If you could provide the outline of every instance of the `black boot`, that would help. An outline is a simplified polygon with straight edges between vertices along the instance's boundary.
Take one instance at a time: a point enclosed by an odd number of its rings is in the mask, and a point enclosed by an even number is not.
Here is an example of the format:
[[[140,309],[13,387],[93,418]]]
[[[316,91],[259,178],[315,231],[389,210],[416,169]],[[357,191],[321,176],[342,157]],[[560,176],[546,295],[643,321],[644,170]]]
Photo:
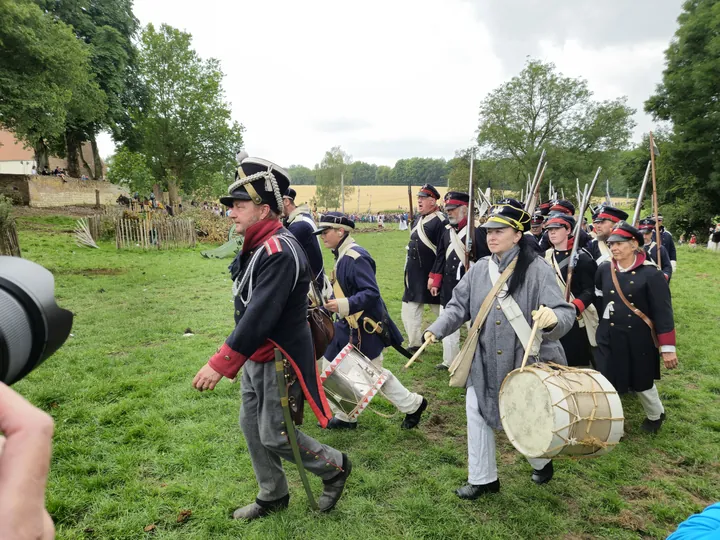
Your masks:
[[[493,482],[486,484],[479,485],[467,484],[456,490],[455,493],[459,498],[469,500],[474,500],[485,494],[494,493],[498,493],[500,490],[499,478]]]
[[[402,429],[410,429],[414,428],[419,424],[420,418],[422,414],[428,406],[427,399],[423,398],[422,402],[418,409],[415,412],[406,414],[406,416],[401,425]]]
[[[641,429],[647,433],[656,434],[661,428],[662,424],[665,419],[665,413],[663,412],[658,420],[651,420],[647,418],[642,422]]]
[[[553,462],[551,460],[543,469],[539,470],[534,469],[531,477],[533,482],[537,484],[544,484],[548,482],[552,479],[554,472],[553,466]]]
[[[287,508],[289,501],[289,494],[280,499],[273,501],[262,501],[258,499],[254,502],[241,508],[236,509],[233,514],[233,519],[242,519],[250,521],[256,519],[264,517],[274,512]]]
[[[329,480],[323,481],[324,487],[323,492],[318,501],[318,506],[320,511],[325,512],[329,511],[335,506],[342,494],[344,487],[352,469],[352,465],[347,455],[342,454],[342,466],[343,470],[335,476]]]
[[[336,417],[334,417],[329,420],[326,429],[357,429],[357,422],[349,422],[341,420]]]
[[[435,369],[440,371],[444,370],[446,371],[450,368],[444,364],[440,363],[442,364],[437,364],[435,367]]]

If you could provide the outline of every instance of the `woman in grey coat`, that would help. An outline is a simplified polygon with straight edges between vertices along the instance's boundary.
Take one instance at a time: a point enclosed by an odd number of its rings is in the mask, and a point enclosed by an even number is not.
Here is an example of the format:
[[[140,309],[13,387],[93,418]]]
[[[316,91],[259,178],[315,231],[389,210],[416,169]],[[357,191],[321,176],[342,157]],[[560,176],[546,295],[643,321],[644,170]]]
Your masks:
[[[504,379],[512,370],[520,367],[529,335],[529,327],[536,321],[541,330],[530,351],[544,360],[566,365],[566,359],[559,339],[572,328],[575,318],[575,308],[565,301],[558,287],[553,269],[534,250],[523,233],[529,229],[530,217],[516,200],[509,199],[497,206],[483,227],[487,228],[487,242],[492,255],[479,260],[461,280],[454,290],[452,298],[441,315],[428,329],[424,337],[439,340],[453,333],[467,321],[473,321],[499,275],[517,258],[515,269],[495,300],[480,332],[466,387],[466,409],[468,428],[468,453],[469,469],[468,484],[455,491],[462,499],[475,499],[485,493],[495,493],[499,491],[495,450],[494,430],[502,429],[498,407],[499,389]],[[528,459],[534,470],[532,480],[540,484],[549,481],[553,474],[552,461],[545,459]]]

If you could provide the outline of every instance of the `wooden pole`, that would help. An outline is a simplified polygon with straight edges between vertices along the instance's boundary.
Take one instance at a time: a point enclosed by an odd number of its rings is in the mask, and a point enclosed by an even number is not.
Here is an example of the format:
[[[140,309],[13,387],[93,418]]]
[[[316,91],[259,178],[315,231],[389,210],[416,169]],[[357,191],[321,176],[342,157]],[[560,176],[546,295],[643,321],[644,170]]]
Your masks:
[[[660,235],[659,212],[656,175],[655,154],[655,146],[652,131],[649,132],[650,147],[651,165],[653,188],[653,207],[655,218],[656,241],[657,249],[657,260],[661,261],[661,254],[660,250],[662,246],[662,240]]]

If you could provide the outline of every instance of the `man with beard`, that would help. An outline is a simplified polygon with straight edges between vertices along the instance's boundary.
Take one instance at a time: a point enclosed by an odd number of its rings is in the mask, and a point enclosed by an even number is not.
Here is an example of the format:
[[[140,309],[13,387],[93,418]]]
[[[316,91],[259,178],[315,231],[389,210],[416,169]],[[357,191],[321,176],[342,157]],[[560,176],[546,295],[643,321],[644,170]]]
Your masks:
[[[448,215],[449,224],[445,226],[445,230],[438,246],[436,259],[429,277],[432,281],[431,294],[435,297],[440,296],[440,314],[451,298],[454,288],[465,273],[466,245],[468,214],[469,194],[461,192],[448,192],[445,197],[445,209]],[[443,345],[443,362],[437,365],[436,369],[447,370],[460,349],[460,330],[456,331],[442,339]],[[486,228],[479,227],[474,229],[473,247],[474,257],[471,257],[472,262],[486,256],[490,255],[486,240]]]
[[[434,264],[437,253],[437,248],[443,233],[447,220],[439,210],[437,205],[440,195],[436,188],[430,184],[425,184],[417,194],[419,219],[413,228],[407,250],[404,278],[405,287],[402,302],[401,316],[408,338],[408,350],[412,353],[416,352],[422,343],[422,324],[425,305],[429,305],[432,311],[437,315],[439,311],[440,298],[432,296],[430,292],[432,285],[429,275]]]
[[[627,220],[628,214],[621,210],[611,206],[604,206],[599,209],[598,213],[593,216],[593,222],[596,234],[596,238],[592,241],[587,249],[595,261],[598,266],[603,262],[610,260],[612,256],[609,248],[607,244],[607,239],[611,234],[613,229],[622,221]]]

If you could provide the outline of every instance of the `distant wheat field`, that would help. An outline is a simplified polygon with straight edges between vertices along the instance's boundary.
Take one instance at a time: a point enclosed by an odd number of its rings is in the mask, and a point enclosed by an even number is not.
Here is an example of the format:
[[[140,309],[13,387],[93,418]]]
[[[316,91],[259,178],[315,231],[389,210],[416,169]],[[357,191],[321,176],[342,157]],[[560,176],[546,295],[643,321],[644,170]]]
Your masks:
[[[381,211],[408,210],[408,194],[406,186],[354,186],[354,193],[345,199],[345,212],[361,213]],[[315,195],[316,185],[298,185],[293,187],[297,193],[296,204],[307,204]],[[636,199],[617,198],[613,196],[612,201],[615,206],[628,207],[634,203]],[[413,202],[416,198],[416,194],[421,186],[412,186]],[[448,189],[447,187],[437,187],[439,192],[443,197]],[[604,198],[596,196],[593,200],[593,204],[600,204]],[[512,192],[506,191],[504,196],[512,196]]]

